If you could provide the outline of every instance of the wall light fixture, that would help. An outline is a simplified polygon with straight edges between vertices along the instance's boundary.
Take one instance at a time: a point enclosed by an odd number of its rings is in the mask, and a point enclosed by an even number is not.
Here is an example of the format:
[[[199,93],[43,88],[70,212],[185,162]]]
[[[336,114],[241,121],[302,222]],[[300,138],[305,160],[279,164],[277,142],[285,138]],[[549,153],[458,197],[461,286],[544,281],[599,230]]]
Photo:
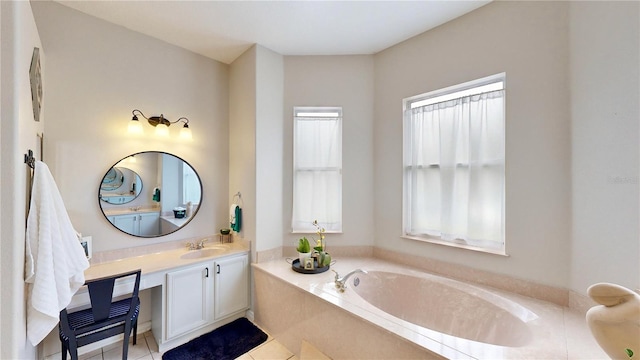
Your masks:
[[[169,125],[181,122],[184,124],[180,131],[180,138],[191,140],[192,138],[192,134],[188,124],[189,120],[185,117],[182,117],[174,121],[170,121],[162,116],[164,115],[147,117],[138,109],[134,109],[132,112],[133,117],[132,118],[128,125],[128,132],[132,134],[143,134],[143,127],[136,114],[138,114],[148,121],[149,124],[155,127],[155,135],[162,137],[169,137]]]

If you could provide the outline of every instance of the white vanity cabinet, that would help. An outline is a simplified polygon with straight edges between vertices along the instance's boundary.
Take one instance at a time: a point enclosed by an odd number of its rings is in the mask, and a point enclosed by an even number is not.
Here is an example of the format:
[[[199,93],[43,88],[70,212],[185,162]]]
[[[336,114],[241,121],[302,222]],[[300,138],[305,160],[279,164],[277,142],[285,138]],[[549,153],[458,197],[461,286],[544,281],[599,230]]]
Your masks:
[[[112,204],[124,204],[130,202],[135,199],[135,195],[126,195],[108,196],[104,196],[103,194],[103,198],[108,199],[109,203]]]
[[[164,318],[164,329],[153,329],[160,349],[170,348],[184,342],[183,340],[209,331],[220,325],[219,321],[234,315],[243,314],[249,307],[249,274],[248,253],[243,253],[200,262],[194,265],[166,272],[166,283],[164,293],[164,312],[158,307],[155,319]]]
[[[215,320],[219,320],[239,311],[249,309],[249,278],[248,255],[244,255],[220,259],[215,262],[215,299],[214,303],[215,315]]]
[[[141,236],[146,236],[155,235],[159,234],[160,220],[160,216],[159,212],[152,212],[148,213],[143,213],[139,214],[138,223],[138,234]]]
[[[166,336],[168,340],[208,324],[213,320],[212,305],[213,299],[213,276],[212,272],[213,266],[213,262],[204,262],[190,267],[166,273]]]
[[[138,214],[125,214],[119,215],[109,217],[109,220],[117,227],[123,231],[131,234],[138,235],[139,231],[138,232],[137,220]]]
[[[157,235],[159,233],[160,219],[159,212],[149,212],[145,213],[130,213],[119,215],[108,216],[109,221],[113,223],[117,227],[123,231],[132,235],[141,236]]]

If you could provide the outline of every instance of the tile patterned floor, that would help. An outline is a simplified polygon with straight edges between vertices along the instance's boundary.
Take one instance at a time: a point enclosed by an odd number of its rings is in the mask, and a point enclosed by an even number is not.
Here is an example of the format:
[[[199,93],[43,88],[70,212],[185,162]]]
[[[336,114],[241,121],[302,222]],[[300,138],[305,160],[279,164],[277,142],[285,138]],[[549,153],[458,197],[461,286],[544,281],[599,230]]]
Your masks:
[[[266,342],[239,357],[237,360],[298,360],[297,357],[277,341],[270,337]],[[139,335],[135,347],[130,343],[128,350],[128,360],[161,360],[162,356],[158,351],[158,348],[151,332],[145,332],[143,336]],[[80,356],[78,360],[121,360],[122,356],[122,341],[116,343]],[[61,359],[61,353],[59,352],[48,357],[44,360],[57,360]]]

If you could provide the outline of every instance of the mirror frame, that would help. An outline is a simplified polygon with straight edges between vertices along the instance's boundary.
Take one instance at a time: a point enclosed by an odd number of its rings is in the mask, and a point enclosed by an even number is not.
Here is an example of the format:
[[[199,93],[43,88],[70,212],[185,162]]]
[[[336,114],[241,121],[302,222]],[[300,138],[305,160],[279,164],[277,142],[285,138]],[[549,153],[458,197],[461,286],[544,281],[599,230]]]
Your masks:
[[[182,158],[174,154],[163,151],[149,150],[147,151],[142,151],[127,155],[110,166],[100,180],[98,187],[98,204],[101,212],[108,223],[116,229],[127,235],[140,238],[156,238],[172,234],[182,229],[188,225],[198,213],[204,200],[204,191],[201,177],[193,166],[188,162]],[[200,190],[200,201],[197,207],[193,209],[193,212],[184,224],[174,230],[156,235],[138,235],[129,233],[118,227],[108,219],[109,215],[105,214],[105,210],[102,206],[104,202],[101,198],[100,194],[102,181],[111,169],[116,167],[122,161],[130,157],[148,153],[154,153],[160,155],[169,155],[181,161],[185,164],[190,167],[198,179]],[[126,203],[122,204],[116,204],[106,203],[112,205],[126,205]],[[162,212],[160,208],[160,217]]]

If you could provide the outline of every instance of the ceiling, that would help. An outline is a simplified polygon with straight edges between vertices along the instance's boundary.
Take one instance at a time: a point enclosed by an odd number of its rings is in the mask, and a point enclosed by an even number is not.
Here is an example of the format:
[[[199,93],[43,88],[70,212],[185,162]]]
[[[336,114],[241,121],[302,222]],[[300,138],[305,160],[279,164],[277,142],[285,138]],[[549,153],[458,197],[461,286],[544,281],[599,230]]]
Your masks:
[[[55,0],[66,6],[222,62],[229,64],[255,43],[284,55],[340,55],[373,54],[460,16],[486,4],[492,0],[461,1],[457,0],[435,1],[431,0],[409,1],[237,1],[101,1],[91,0],[81,1]]]

